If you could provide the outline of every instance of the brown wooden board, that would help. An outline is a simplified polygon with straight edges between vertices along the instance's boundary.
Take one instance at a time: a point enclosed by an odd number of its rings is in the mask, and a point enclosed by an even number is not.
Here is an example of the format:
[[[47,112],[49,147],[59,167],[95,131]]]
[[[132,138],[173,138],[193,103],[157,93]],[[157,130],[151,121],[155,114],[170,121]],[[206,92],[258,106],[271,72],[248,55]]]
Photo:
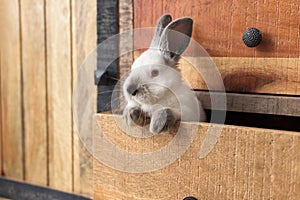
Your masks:
[[[72,1],[72,74],[72,84],[74,89],[75,83],[79,69],[91,52],[95,50],[96,46],[96,39],[97,35],[96,26],[96,1]],[[93,195],[92,162],[92,158],[79,139],[76,131],[74,131],[73,146],[74,156],[73,154],[74,170],[74,192],[84,194],[91,196]]]
[[[1,120],[2,144],[3,168],[2,170],[4,175],[17,179],[24,179],[23,144],[22,111],[22,98],[21,75],[21,59],[20,50],[21,46],[20,39],[20,26],[19,5],[17,0],[3,0],[0,5],[0,24],[2,28],[0,32],[0,47],[1,61],[0,65],[1,75]]]
[[[133,27],[133,0],[120,0],[119,3],[119,30],[120,34],[127,32],[132,31]],[[119,61],[119,73],[120,77],[128,73],[131,67],[133,60],[133,51],[132,53],[133,47],[133,34],[131,38],[122,38],[121,36],[119,43],[119,48],[121,52],[128,52],[127,54],[123,55],[120,56]]]
[[[261,1],[249,0],[233,1],[229,0],[207,1],[203,1],[193,0],[189,1],[175,0],[134,0],[134,28],[154,27],[158,18],[163,14],[168,13],[172,15],[174,19],[186,16],[193,18],[194,24],[193,38],[203,46],[211,56],[216,57],[299,57],[300,47],[300,20],[300,6],[299,1],[289,0],[283,1],[271,0]],[[256,48],[249,48],[245,46],[242,40],[242,36],[245,30],[251,27],[257,27],[262,33],[263,38],[261,44]]]
[[[186,82],[195,90],[208,90],[208,88],[215,90],[225,90],[229,92],[255,93],[262,94],[300,95],[300,58],[262,58],[218,57],[209,58],[207,57],[193,57],[183,56],[179,61],[178,68]],[[137,51],[133,52],[136,59],[141,53]],[[220,84],[218,77],[222,78],[223,82]]]
[[[299,23],[299,11],[300,7],[299,2],[289,1],[284,1],[280,2],[273,0],[269,0],[265,2],[247,1],[215,1],[211,2],[195,1],[194,0],[186,2],[165,0],[161,1],[155,0],[136,0],[133,6],[134,28],[154,27],[159,17],[166,13],[170,13],[174,19],[181,17],[188,16],[194,19],[193,39],[201,45],[212,57],[223,79],[226,91],[275,94],[299,95],[300,78],[299,61],[300,44]],[[189,63],[191,61],[199,63],[201,67],[205,68],[205,64],[200,57],[194,57],[197,53],[193,52],[191,48],[184,53],[185,60],[181,60],[180,68],[184,77],[186,78],[194,89],[206,90],[207,86],[202,77],[193,68]],[[256,48],[249,48],[244,45],[241,38],[245,28],[252,25],[262,30],[263,34],[263,41],[261,45]],[[150,44],[152,34],[140,37],[136,37],[132,40],[137,48],[141,44]],[[119,66],[123,66],[120,71],[122,76],[128,62],[127,60]],[[120,27],[127,27],[127,24],[120,24]],[[130,12],[126,13],[129,17]],[[135,57],[139,55],[137,52]]]
[[[209,155],[199,160],[199,150],[205,136],[207,128],[211,125],[216,127],[219,125],[200,123],[201,126],[196,134],[192,144],[189,148],[178,160],[166,167],[156,171],[145,173],[128,173],[115,170],[101,163],[94,158],[94,199],[150,199],[176,199],[180,200],[187,196],[192,196],[204,200],[218,199],[222,200],[227,199],[251,199],[255,200],[260,199],[289,199],[294,200],[299,199],[300,182],[300,153],[298,150],[300,147],[300,137],[299,132],[292,132],[253,128],[232,126],[227,125],[223,127],[221,135],[217,143]],[[144,153],[158,149],[167,144],[174,137],[174,132],[164,132],[148,139],[133,138],[123,133],[115,123],[115,120],[112,115],[103,114],[97,116],[97,120],[108,139],[117,146],[130,152]],[[102,139],[98,137],[97,128],[95,134],[94,148],[96,155],[99,148],[96,142]],[[182,123],[187,128],[192,127],[194,123]]]
[[[48,177],[48,172],[47,168],[48,162],[47,147],[48,143],[47,138],[47,119],[46,96],[46,79],[45,36],[44,5],[44,1],[40,0],[34,3],[33,5],[31,1],[20,1],[20,7],[22,30],[22,71],[23,89],[24,129],[25,145],[24,149],[25,157],[25,180],[28,182],[41,185],[47,185]],[[38,17],[32,17],[34,16],[40,16]]]
[[[67,191],[71,192],[73,189],[73,149],[72,145],[73,133],[72,126],[71,99],[72,81],[71,58],[71,10],[70,1],[65,0],[63,1],[47,1],[46,4],[47,58],[47,80],[48,116],[49,150],[49,186],[63,191]]]
[[[214,71],[210,70],[211,63],[207,63],[208,59],[199,57],[184,57],[180,62],[179,67],[184,78],[187,80],[193,89],[207,90],[207,85],[203,78],[205,76],[210,82],[214,82],[214,77],[216,73],[219,73],[222,78],[224,85],[226,91],[235,92],[242,92],[275,94],[300,95],[300,58],[247,58],[219,57],[211,58],[218,70]],[[216,91],[222,87],[215,87]],[[199,72],[196,67],[200,68]],[[194,66],[190,63],[196,64]]]
[[[279,115],[300,117],[300,97],[285,96],[263,95],[249,94],[227,93],[226,94],[222,93],[215,92],[197,91],[196,93],[198,97],[201,102],[204,109],[212,110],[224,110],[224,104],[220,104],[223,102],[217,102],[226,99],[226,110],[236,112],[257,113],[264,114]],[[213,108],[212,106],[212,97],[215,103]],[[224,94],[226,96],[224,99]]]
[[[73,191],[91,195],[92,182],[92,161],[83,148],[79,146],[78,138],[73,137],[73,130],[71,104],[71,94],[78,68],[89,53],[96,45],[96,1],[76,1],[50,2],[38,1],[34,3],[26,1],[5,1],[1,3],[0,10],[0,23],[2,27],[6,27],[0,34],[0,79],[1,83],[0,94],[1,111],[0,168],[1,174],[13,178],[20,179],[39,184],[46,185],[67,191]]]

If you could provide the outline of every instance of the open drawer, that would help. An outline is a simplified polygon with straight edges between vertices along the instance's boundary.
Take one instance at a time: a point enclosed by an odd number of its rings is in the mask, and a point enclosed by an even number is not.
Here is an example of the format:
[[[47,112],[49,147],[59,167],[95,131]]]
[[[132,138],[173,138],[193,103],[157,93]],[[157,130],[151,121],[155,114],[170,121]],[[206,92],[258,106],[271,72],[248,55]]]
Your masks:
[[[200,159],[199,155],[200,149],[206,137],[208,128],[212,126],[217,128],[221,125],[208,123],[182,123],[186,130],[199,125],[199,128],[186,151],[170,164],[156,170],[136,173],[129,170],[133,162],[127,154],[116,156],[120,149],[142,155],[158,150],[169,144],[176,135],[174,130],[143,139],[126,135],[115,121],[115,116],[108,114],[98,114],[96,118],[96,127],[94,135],[94,154],[106,154],[107,160],[113,160],[113,167],[95,157],[93,166],[94,182],[94,199],[138,199],[151,200],[155,199],[180,200],[191,195],[199,200],[250,199],[254,200],[261,199],[300,199],[300,132],[295,132],[290,129],[299,130],[299,118],[300,114],[299,91],[300,72],[299,47],[299,17],[298,7],[291,1],[277,1],[271,0],[267,2],[247,1],[204,1],[136,0],[132,1],[120,1],[119,8],[119,27],[120,32],[136,28],[153,27],[160,16],[168,12],[175,18],[189,16],[194,19],[194,27],[193,38],[200,43],[212,58],[219,70],[227,93],[227,110],[233,119],[230,124],[236,124],[241,126],[229,125],[224,125],[216,144],[209,154]],[[184,78],[189,81],[192,87],[199,95],[205,110],[211,110],[210,101],[205,82],[202,77],[195,73],[189,63],[201,63],[203,58],[193,56],[191,52],[187,51],[185,60],[181,60],[179,67]],[[244,32],[248,27],[256,27],[260,29],[263,35],[262,43],[256,48],[249,48],[244,45],[241,39]],[[133,61],[141,52],[132,52],[119,58],[118,75],[121,77],[128,72]],[[135,34],[133,38],[119,41],[120,49],[131,49],[139,46],[139,42],[150,43],[151,37],[143,37],[142,41]],[[100,144],[104,137],[119,148],[113,150],[105,149],[104,153]],[[244,124],[247,120],[241,116],[246,114],[256,119],[254,126],[258,125],[265,128],[255,128],[248,124]],[[164,161],[158,156],[157,162],[153,161],[153,165]],[[278,118],[279,121],[270,121],[268,117]],[[143,156],[140,163],[134,163],[143,167]],[[281,127],[290,131],[274,130]],[[118,165],[122,165],[124,170],[118,169]],[[98,131],[106,133],[101,135]],[[101,127],[101,131],[96,129]]]
[[[217,127],[221,125],[206,123],[194,123],[183,122],[182,126],[188,130],[191,126],[200,125],[190,146],[178,159],[163,168],[149,172],[139,173],[121,171],[113,168],[95,158],[94,163],[94,199],[173,199],[183,199],[189,195],[202,200],[221,199],[256,199],[300,199],[300,132],[295,132],[227,125],[223,126],[220,137],[211,152],[204,158],[199,159],[199,152],[209,126]],[[98,114],[96,118],[97,123],[105,133],[105,137],[118,147],[127,151],[143,154],[162,148],[173,139],[176,129],[143,139],[125,135],[116,123],[113,115],[107,114]],[[125,156],[118,160],[115,152],[109,152],[109,150],[105,153],[117,164],[130,166],[130,158]],[[97,143],[102,139],[96,127],[94,138],[94,154],[100,153],[101,149]],[[159,157],[156,162],[160,162]]]

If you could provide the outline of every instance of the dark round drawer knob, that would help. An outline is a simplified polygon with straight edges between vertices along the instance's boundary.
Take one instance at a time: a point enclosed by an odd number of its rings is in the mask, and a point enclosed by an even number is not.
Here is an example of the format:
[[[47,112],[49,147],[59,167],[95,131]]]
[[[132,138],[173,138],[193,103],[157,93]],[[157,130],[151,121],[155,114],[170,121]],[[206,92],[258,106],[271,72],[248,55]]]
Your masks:
[[[259,45],[262,39],[262,35],[260,31],[258,29],[254,28],[248,28],[244,33],[242,38],[245,45],[249,47],[255,47]]]
[[[190,196],[191,197],[186,197],[182,200],[198,200],[194,197]]]

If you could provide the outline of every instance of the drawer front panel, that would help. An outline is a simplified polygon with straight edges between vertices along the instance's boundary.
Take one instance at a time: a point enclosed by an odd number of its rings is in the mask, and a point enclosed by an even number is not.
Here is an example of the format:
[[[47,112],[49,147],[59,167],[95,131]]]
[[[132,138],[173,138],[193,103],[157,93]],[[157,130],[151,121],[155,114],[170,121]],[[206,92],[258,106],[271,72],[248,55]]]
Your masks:
[[[300,6],[299,1],[289,0],[285,1],[271,0],[262,1],[248,0],[235,1],[229,0],[207,1],[209,0],[192,0],[188,1],[178,0],[134,0],[134,28],[149,27],[154,27],[158,18],[165,13],[169,13],[175,18],[186,16],[193,18],[194,24],[193,38],[203,46],[211,56],[225,57],[299,57],[300,47]],[[245,30],[251,27],[257,28],[261,31],[263,38],[261,44],[255,48],[246,47],[242,40],[242,36]]]
[[[258,58],[224,57],[215,57],[213,60],[218,68],[224,84],[226,91],[231,92],[256,93],[271,94],[300,95],[300,58]],[[191,57],[184,57],[180,62],[179,67],[183,76],[187,82],[189,82],[192,88],[200,90],[207,90],[207,86],[203,78],[204,76],[209,77],[209,79],[213,79],[215,71],[210,72],[209,67],[206,63],[207,59]],[[201,73],[198,73],[194,66],[189,63],[193,62],[200,66]],[[218,87],[212,89],[218,90],[222,88]],[[211,83],[215,81],[210,80]]]
[[[146,200],[161,199],[181,200],[187,196],[193,196],[203,200],[247,199],[251,200],[264,199],[284,199],[295,200],[300,198],[298,194],[300,181],[300,137],[299,133],[231,126],[225,126],[217,143],[209,155],[199,160],[199,149],[205,137],[209,124],[201,123],[201,127],[197,133],[191,146],[178,160],[162,169],[156,171],[144,173],[128,173],[119,171],[106,166],[95,159],[94,164],[94,199],[142,199]],[[144,139],[131,137],[122,132],[116,124],[113,115],[97,115],[97,121],[108,140],[119,148],[132,153],[146,153],[159,150],[170,142],[176,132],[164,132],[153,137]],[[114,159],[116,163],[127,166],[132,162],[129,158],[123,163],[125,157],[118,159],[114,151],[107,151],[108,159]],[[99,132],[95,132],[94,142],[95,146],[94,154],[98,156],[101,150],[99,146],[101,138]],[[187,123],[182,125],[188,130],[193,126]]]

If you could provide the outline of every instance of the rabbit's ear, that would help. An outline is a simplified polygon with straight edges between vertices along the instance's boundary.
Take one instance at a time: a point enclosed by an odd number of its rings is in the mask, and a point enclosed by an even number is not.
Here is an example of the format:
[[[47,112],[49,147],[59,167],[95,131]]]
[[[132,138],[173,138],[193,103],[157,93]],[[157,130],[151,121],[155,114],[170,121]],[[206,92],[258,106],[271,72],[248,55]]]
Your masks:
[[[151,47],[156,48],[154,47],[158,48],[160,39],[161,39],[161,36],[165,27],[172,21],[172,19],[171,15],[167,14],[166,14],[161,17],[160,18],[157,23],[155,32],[150,46]]]
[[[160,50],[165,56],[168,60],[177,62],[180,56],[185,50],[190,42],[190,38],[192,34],[193,26],[193,20],[190,18],[182,18],[174,21],[167,26],[164,30],[162,34],[161,39],[159,43],[159,48]]]

